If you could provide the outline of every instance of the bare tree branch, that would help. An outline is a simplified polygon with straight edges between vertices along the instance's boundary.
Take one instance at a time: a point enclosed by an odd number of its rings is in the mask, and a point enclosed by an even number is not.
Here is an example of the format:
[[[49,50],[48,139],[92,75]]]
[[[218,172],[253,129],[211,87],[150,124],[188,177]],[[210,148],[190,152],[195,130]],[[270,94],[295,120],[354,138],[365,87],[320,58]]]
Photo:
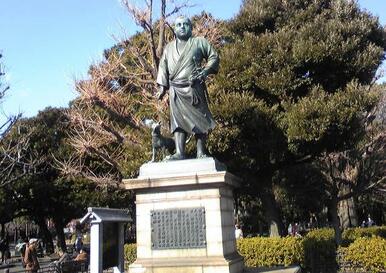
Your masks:
[[[28,134],[19,134],[15,136],[11,139],[1,139],[0,144],[0,188],[11,184],[19,180],[27,175],[42,173],[42,164],[44,161],[45,155],[38,155],[34,154],[29,150],[30,146],[29,142],[31,133]]]
[[[130,0],[120,0],[123,6],[134,20],[136,24],[142,28],[143,32],[123,39],[116,39],[118,44],[105,53],[105,60],[97,64],[92,65],[87,79],[75,81],[75,88],[79,95],[68,113],[71,124],[70,143],[77,153],[69,161],[58,159],[56,164],[63,174],[74,175],[79,175],[100,183],[115,183],[122,179],[122,164],[129,164],[126,159],[131,157],[122,152],[130,148],[135,153],[139,150],[144,151],[144,129],[141,124],[141,120],[144,116],[166,121],[168,117],[166,113],[167,101],[157,102],[154,96],[157,86],[156,80],[159,62],[164,46],[174,37],[173,29],[167,21],[168,17],[180,12],[184,8],[189,7],[188,1],[160,0],[160,12],[155,12],[154,7],[156,2],[152,0],[144,0],[142,6],[134,6]],[[204,24],[212,29],[199,28],[197,34],[217,41],[214,45],[220,45],[220,29],[216,29],[220,24],[210,16],[201,15],[204,19],[197,19],[196,26]],[[154,17],[159,14],[159,18]]]

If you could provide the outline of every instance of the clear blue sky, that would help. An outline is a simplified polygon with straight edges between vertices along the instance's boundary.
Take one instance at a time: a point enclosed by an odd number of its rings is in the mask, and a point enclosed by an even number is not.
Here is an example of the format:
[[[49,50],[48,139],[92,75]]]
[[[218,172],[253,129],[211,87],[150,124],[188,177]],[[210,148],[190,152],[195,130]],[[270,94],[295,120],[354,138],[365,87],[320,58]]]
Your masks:
[[[74,76],[79,77],[86,75],[89,66],[93,60],[98,60],[104,49],[111,47],[115,42],[111,35],[121,36],[123,29],[131,34],[136,28],[118,0],[1,0],[0,9],[0,50],[3,54],[2,61],[6,68],[8,82],[12,87],[3,105],[4,113],[11,113],[22,112],[26,117],[35,115],[41,110],[48,106],[68,106],[68,102],[76,96],[73,90],[72,84]],[[192,0],[196,7],[185,11],[190,16],[202,10],[210,11],[214,16],[225,19],[231,18],[238,10],[242,0]],[[362,7],[379,16],[382,24],[386,25],[386,13],[385,2],[381,0],[360,0],[359,2]]]

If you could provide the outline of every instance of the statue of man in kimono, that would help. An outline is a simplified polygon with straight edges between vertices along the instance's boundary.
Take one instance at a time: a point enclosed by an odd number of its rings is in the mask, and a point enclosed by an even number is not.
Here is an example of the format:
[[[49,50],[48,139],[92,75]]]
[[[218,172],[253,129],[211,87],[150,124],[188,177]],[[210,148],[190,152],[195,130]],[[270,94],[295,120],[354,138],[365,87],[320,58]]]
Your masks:
[[[197,142],[197,158],[203,158],[207,156],[205,146],[208,132],[215,127],[215,122],[208,108],[208,95],[205,83],[206,77],[210,74],[217,73],[219,65],[219,59],[218,54],[205,38],[201,37],[192,37],[192,23],[187,17],[178,17],[175,22],[175,29],[176,39],[166,45],[159,66],[157,81],[159,88],[157,97],[160,101],[168,89],[169,91],[171,132],[173,133],[176,146],[176,153],[168,158],[171,160],[178,160],[185,159],[185,144],[187,135],[194,135]],[[206,64],[203,68],[201,64],[204,59]]]

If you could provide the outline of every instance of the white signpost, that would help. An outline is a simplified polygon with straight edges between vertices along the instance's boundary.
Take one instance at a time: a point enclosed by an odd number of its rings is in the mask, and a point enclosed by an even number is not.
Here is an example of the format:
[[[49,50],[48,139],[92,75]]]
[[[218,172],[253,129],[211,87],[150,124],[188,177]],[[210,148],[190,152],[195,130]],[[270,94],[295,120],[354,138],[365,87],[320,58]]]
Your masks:
[[[97,273],[102,273],[104,269],[113,268],[114,273],[124,273],[124,224],[131,220],[126,210],[117,209],[101,208],[90,207],[87,214],[79,222],[84,223],[89,221],[91,225],[90,230],[90,272]]]

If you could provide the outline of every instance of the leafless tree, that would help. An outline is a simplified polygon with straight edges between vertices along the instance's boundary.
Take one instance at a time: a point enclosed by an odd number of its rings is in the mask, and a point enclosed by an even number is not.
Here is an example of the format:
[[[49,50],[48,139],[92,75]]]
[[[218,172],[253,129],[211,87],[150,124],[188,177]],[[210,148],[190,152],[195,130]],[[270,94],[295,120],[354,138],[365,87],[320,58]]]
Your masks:
[[[11,135],[13,136],[5,135],[0,141],[0,188],[11,185],[21,179],[27,175],[36,174],[40,172],[40,166],[44,160],[44,155],[38,155],[31,152],[30,147],[30,134],[18,134],[16,133]],[[17,131],[17,122],[10,131],[10,132],[14,130]]]
[[[10,136],[12,130],[17,131],[16,125],[22,115],[21,114],[6,116],[0,127],[0,188],[7,186],[20,179],[27,174],[36,171],[36,165],[40,159],[40,157],[35,157],[30,153],[26,152],[29,146],[29,135],[27,134],[12,133],[12,139]],[[3,76],[5,75],[4,68],[0,62],[0,103],[2,103],[6,94],[10,90],[9,86],[2,81]],[[2,58],[2,54],[0,52],[0,59]]]
[[[3,137],[15,123],[21,116],[21,113],[17,115],[5,116],[5,120],[0,125],[0,137]],[[0,104],[2,104],[7,92],[10,88],[9,85],[3,82],[2,79],[5,75],[5,71],[4,67],[1,62],[2,55],[0,51]]]
[[[18,151],[19,149],[14,147],[7,146],[3,147],[0,147],[0,166],[2,166],[0,173],[0,188],[14,181],[14,178],[12,177],[13,171],[16,165],[11,155]],[[10,116],[12,117],[6,117],[5,121],[0,125],[0,139],[2,140],[6,134],[16,121],[18,117]],[[0,61],[0,102],[2,103],[7,91],[9,90],[9,85],[4,84],[2,79],[5,75],[4,68]],[[2,58],[2,54],[0,52],[0,59]]]

